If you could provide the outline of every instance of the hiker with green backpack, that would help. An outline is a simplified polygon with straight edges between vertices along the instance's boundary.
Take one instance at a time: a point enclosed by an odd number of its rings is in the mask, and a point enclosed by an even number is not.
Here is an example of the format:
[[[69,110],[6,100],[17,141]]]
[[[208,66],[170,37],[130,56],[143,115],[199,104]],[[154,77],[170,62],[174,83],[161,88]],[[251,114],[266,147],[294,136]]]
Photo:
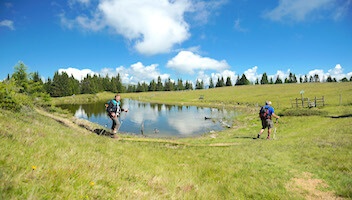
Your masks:
[[[274,113],[274,108],[270,105],[272,105],[271,101],[266,101],[265,106],[261,107],[260,111],[259,112],[259,116],[261,120],[262,125],[262,129],[260,131],[257,136],[257,138],[260,138],[260,136],[264,131],[267,127],[268,129],[268,134],[267,139],[270,139],[270,135],[273,127],[274,125],[272,119],[272,117],[279,119],[280,117]]]
[[[111,128],[113,135],[114,133],[113,137],[115,137],[117,132],[118,131],[121,124],[120,123],[118,118],[120,115],[122,111],[128,112],[128,109],[122,109],[120,105],[121,105],[120,98],[121,100],[121,98],[120,94],[116,94],[114,99],[110,100],[105,104],[106,110],[108,115],[112,121],[112,126]]]

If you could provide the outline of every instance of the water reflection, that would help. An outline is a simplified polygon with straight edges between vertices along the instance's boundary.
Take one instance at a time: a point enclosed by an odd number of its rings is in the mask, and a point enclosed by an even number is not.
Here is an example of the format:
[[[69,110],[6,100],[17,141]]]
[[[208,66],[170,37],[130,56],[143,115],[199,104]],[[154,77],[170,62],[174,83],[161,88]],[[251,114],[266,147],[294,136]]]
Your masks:
[[[230,119],[236,114],[234,111],[220,110],[212,108],[204,108],[192,106],[173,106],[162,104],[156,104],[141,102],[129,99],[122,99],[122,107],[129,110],[129,113],[122,112],[120,119],[122,123],[120,130],[120,132],[126,132],[136,134],[143,134],[152,137],[187,137],[207,133],[213,130],[216,131],[224,129],[224,126],[231,126]],[[97,123],[108,128],[111,128],[111,121],[106,114],[104,104],[105,102],[81,105],[66,105],[62,107],[70,110],[76,117],[86,119],[92,122]],[[210,120],[206,120],[205,118],[210,118]]]

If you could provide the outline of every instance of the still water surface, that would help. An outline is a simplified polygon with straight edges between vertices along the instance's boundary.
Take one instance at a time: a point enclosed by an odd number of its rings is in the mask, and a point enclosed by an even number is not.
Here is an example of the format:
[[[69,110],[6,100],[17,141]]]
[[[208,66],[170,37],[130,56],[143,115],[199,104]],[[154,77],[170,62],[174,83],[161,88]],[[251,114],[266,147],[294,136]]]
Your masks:
[[[162,104],[154,104],[128,99],[122,99],[122,108],[128,109],[128,112],[123,112],[120,117],[122,124],[119,131],[120,132],[143,135],[150,137],[189,137],[197,135],[201,135],[213,131],[218,131],[232,125],[229,120],[236,114],[234,111],[221,110],[213,108],[205,108],[193,106],[173,106]],[[99,103],[76,105],[65,105],[60,107],[70,110],[76,117],[86,119],[94,123],[100,124],[108,129],[110,129],[112,123],[105,110],[104,102],[99,102]]]

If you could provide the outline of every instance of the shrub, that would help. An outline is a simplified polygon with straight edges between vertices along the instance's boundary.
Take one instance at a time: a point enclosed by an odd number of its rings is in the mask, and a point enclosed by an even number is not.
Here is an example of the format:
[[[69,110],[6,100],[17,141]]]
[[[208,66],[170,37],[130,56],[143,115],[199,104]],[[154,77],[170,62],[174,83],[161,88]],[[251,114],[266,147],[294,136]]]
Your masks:
[[[32,108],[33,104],[31,100],[28,95],[21,93],[17,93],[19,92],[19,88],[11,81],[6,81],[4,82],[0,82],[0,108],[2,108],[8,110],[17,111],[21,110],[23,106],[29,107]]]

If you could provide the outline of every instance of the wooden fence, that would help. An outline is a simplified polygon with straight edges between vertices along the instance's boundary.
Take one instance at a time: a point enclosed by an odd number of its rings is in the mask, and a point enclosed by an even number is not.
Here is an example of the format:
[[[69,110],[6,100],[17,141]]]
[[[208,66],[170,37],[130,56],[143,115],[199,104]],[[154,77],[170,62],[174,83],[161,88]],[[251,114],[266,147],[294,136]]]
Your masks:
[[[292,100],[291,99],[291,103],[292,107],[302,107],[302,108],[306,107],[310,108],[315,107],[320,107],[325,106],[325,103],[324,96],[323,96],[320,98],[315,97],[314,99],[304,98],[296,98]]]

